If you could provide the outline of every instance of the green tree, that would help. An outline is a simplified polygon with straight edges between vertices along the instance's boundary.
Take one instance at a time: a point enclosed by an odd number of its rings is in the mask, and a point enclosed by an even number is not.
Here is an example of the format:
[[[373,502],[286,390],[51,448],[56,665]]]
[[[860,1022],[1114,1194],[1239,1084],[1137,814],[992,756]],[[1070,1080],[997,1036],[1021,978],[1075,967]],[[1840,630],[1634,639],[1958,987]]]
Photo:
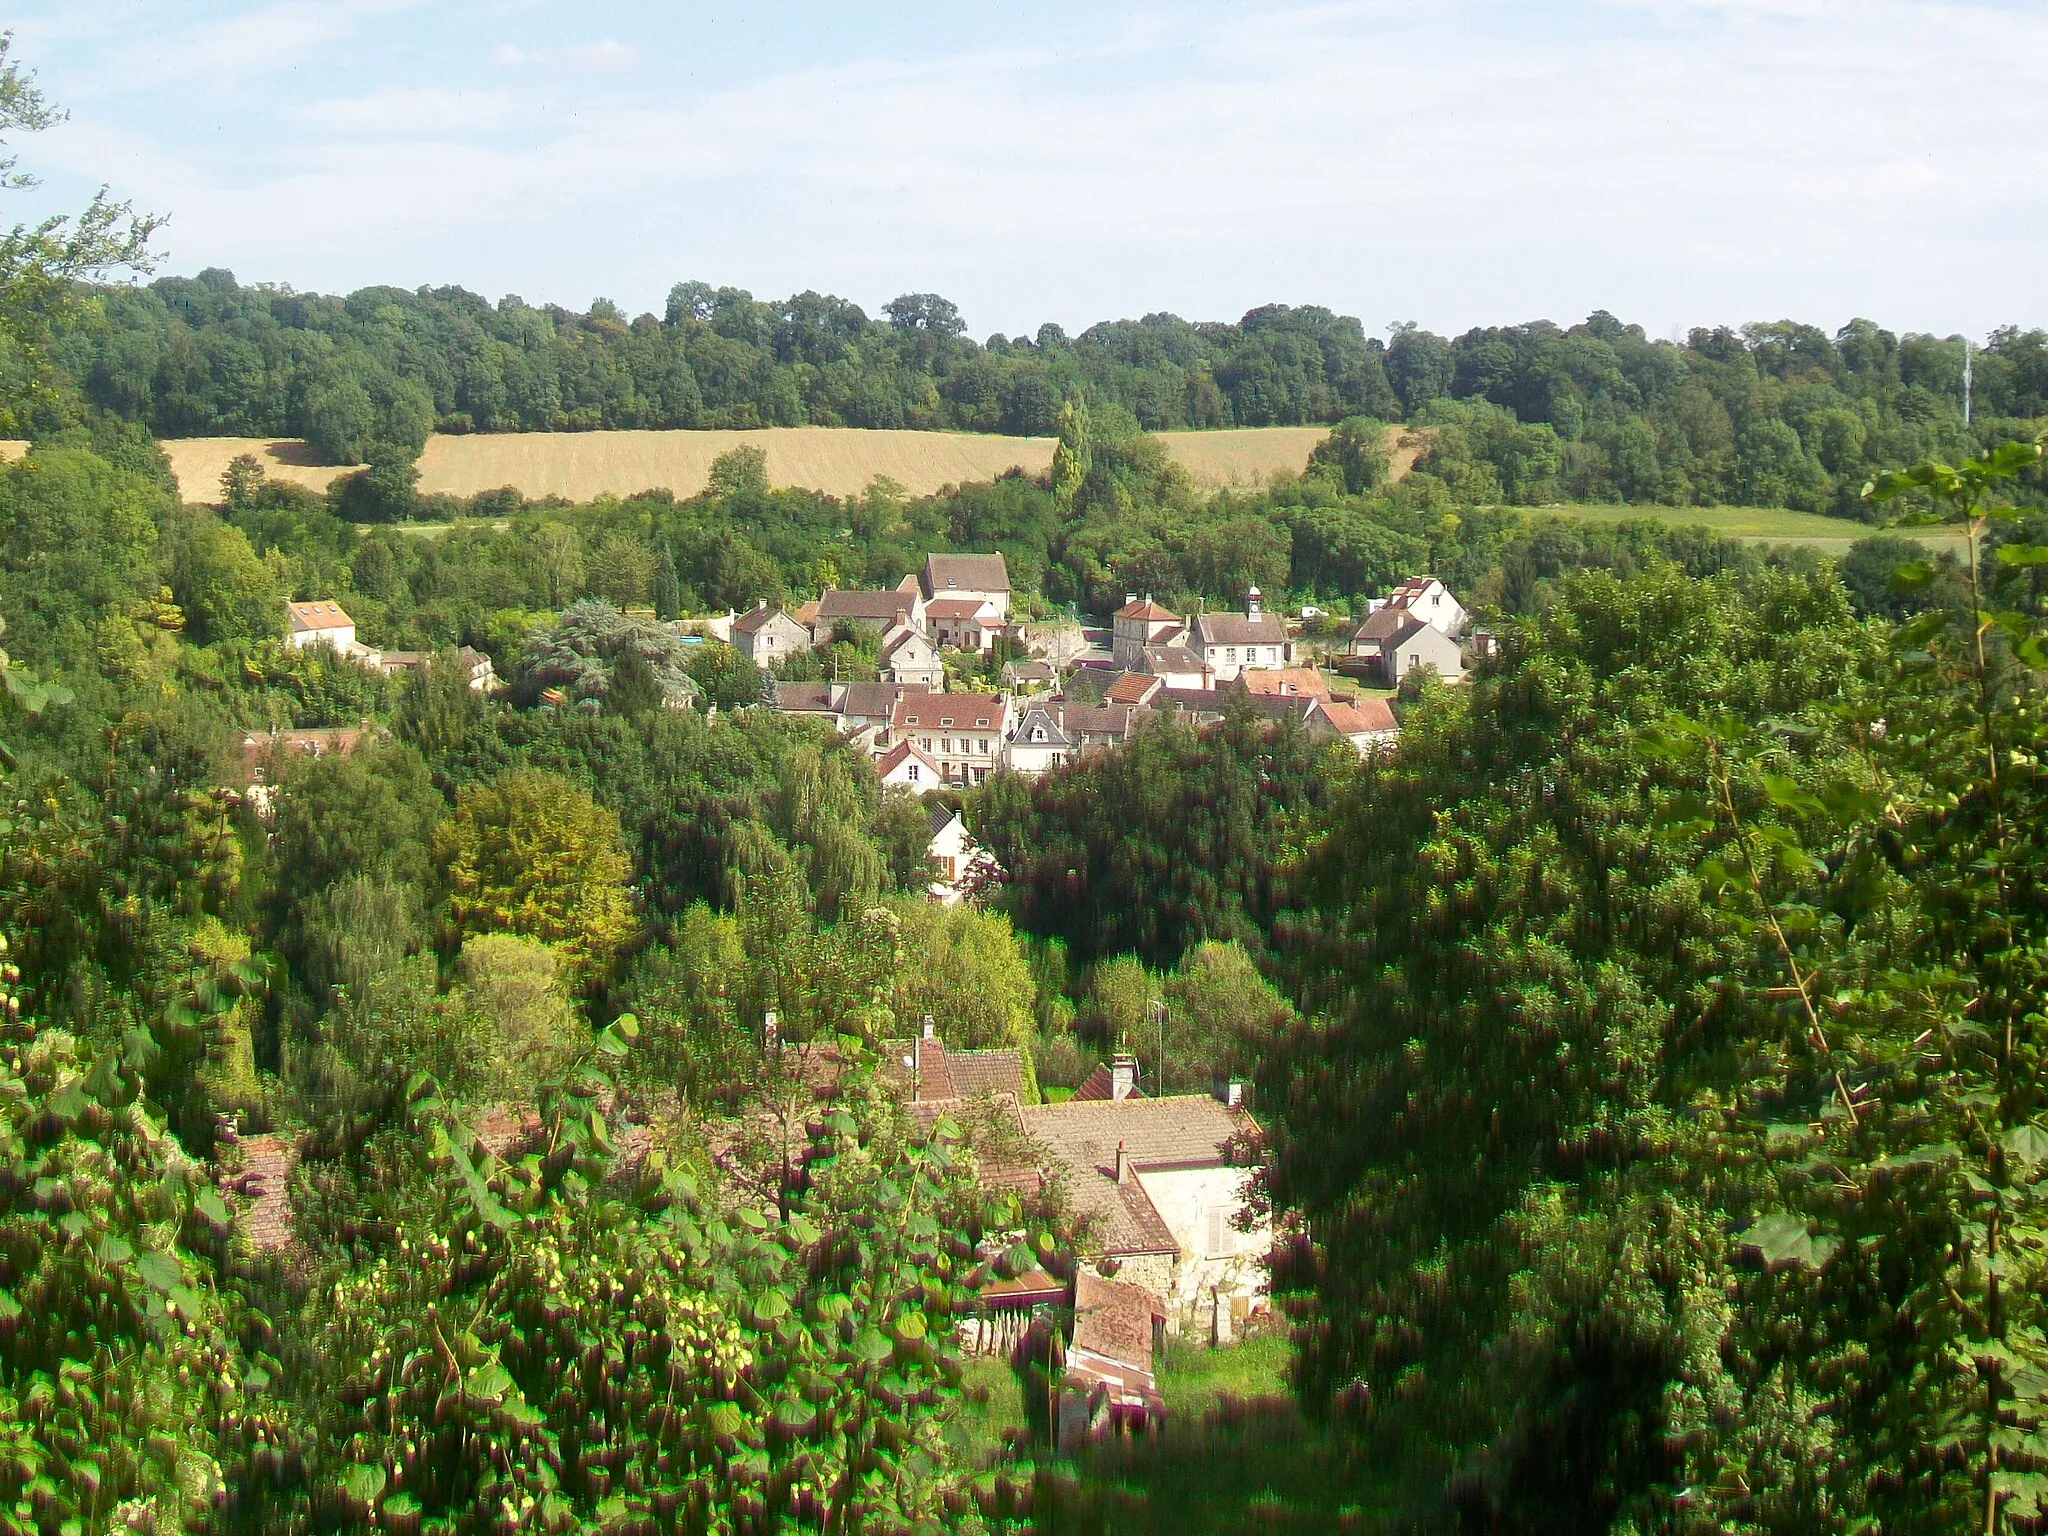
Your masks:
[[[1169,1088],[1177,1091],[1202,1090],[1218,1077],[1248,1076],[1255,1067],[1262,1042],[1290,1034],[1300,1023],[1291,1004],[1259,971],[1240,944],[1209,941],[1192,948],[1172,974],[1164,978],[1162,992],[1167,1006],[1166,1051]]]
[[[456,968],[474,1003],[495,1027],[508,1090],[516,1100],[529,1098],[545,1083],[556,1080],[587,1043],[588,1033],[579,1022],[561,985],[561,964],[548,945],[510,933],[477,934],[463,941]]]
[[[616,814],[596,804],[577,784],[549,773],[517,768],[461,792],[452,815],[436,830],[435,846],[449,894],[449,916],[462,934],[513,932],[556,946],[579,982],[600,975],[636,926],[627,882],[631,869]]]
[[[204,645],[244,640],[275,640],[284,632],[285,598],[271,569],[256,554],[243,532],[203,509],[191,509],[168,546],[167,573],[173,597],[184,612],[192,636]]]
[[[892,1005],[900,1023],[914,1030],[922,1019],[930,1017],[949,1046],[964,1049],[1014,1047],[1029,1051],[1034,1025],[1036,987],[1028,964],[1006,918],[965,904],[941,905],[919,894],[895,902],[905,963],[895,980]]]
[[[1335,426],[1327,437],[1310,451],[1308,471],[1327,470],[1348,495],[1359,495],[1375,489],[1389,478],[1389,461],[1385,450],[1386,426],[1375,419],[1361,416],[1348,418]]]
[[[360,455],[367,468],[344,479],[335,500],[338,513],[351,521],[362,524],[399,522],[413,517],[418,509],[418,449],[402,443],[379,442],[368,445]]]
[[[702,690],[705,698],[722,709],[742,708],[762,701],[763,673],[745,654],[732,645],[713,640],[690,648],[686,662],[689,674]]]
[[[234,457],[222,475],[220,485],[223,505],[230,511],[243,511],[256,506],[265,478],[261,462],[252,454],[244,453]]]
[[[717,456],[709,470],[708,493],[721,500],[759,500],[769,493],[765,449],[744,443]]]
[[[1071,511],[1092,469],[1093,451],[1090,417],[1085,397],[1071,393],[1060,408],[1056,426],[1057,442],[1054,451],[1052,470],[1052,485],[1056,502],[1064,511]]]
[[[652,599],[657,619],[663,622],[673,621],[679,616],[681,609],[681,589],[673,549],[665,542],[657,555],[653,574]]]

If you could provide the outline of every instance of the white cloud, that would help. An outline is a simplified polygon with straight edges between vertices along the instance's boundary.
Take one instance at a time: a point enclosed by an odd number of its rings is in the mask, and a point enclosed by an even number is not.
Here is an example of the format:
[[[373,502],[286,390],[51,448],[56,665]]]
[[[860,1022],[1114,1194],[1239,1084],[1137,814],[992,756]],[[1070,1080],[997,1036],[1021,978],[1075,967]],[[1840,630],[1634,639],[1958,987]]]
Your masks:
[[[301,284],[449,280],[576,299],[600,289],[654,299],[671,278],[696,272],[769,290],[836,286],[872,301],[909,287],[947,290],[978,324],[1014,330],[1158,308],[1225,316],[1271,297],[1450,327],[1611,308],[1662,333],[1684,322],[1794,313],[1823,322],[1863,311],[1891,324],[1983,328],[2006,317],[2048,321],[2048,284],[2035,257],[2048,227],[2037,191],[2048,168],[2048,17],[2037,11],[1879,0],[1615,0],[1532,9],[1474,0],[1380,2],[1236,10],[1195,22],[1161,12],[1104,20],[1076,47],[1054,34],[943,58],[871,57],[659,96],[548,69],[519,92],[458,89],[454,76],[291,108],[276,151],[170,152],[147,135],[67,137],[66,161],[97,166],[148,205],[174,208],[180,262],[228,261]],[[546,52],[501,46],[498,63],[604,67],[667,55],[638,37]],[[299,49],[375,1],[301,2],[254,12]]]

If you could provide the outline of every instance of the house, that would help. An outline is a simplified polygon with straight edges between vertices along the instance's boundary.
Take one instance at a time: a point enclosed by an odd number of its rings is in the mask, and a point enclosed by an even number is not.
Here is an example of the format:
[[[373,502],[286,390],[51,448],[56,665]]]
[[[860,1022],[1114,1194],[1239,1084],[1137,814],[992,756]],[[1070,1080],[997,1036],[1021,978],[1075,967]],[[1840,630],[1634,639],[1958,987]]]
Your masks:
[[[913,588],[907,592],[901,588],[881,591],[827,589],[819,598],[811,625],[813,646],[821,649],[829,645],[841,625],[865,627],[880,634],[900,625],[915,629],[923,629],[924,617],[922,596]]]
[[[1103,696],[1103,703],[1139,707],[1151,705],[1169,685],[1162,677],[1140,672],[1130,672],[1120,675]]]
[[[970,599],[985,602],[992,606],[999,624],[1007,620],[1010,606],[1011,588],[1005,559],[1000,553],[990,554],[929,554],[917,584],[926,603],[946,599]]]
[[[1168,1331],[1212,1326],[1219,1311],[1233,1322],[1262,1307],[1271,1222],[1261,1219],[1240,1232],[1251,1176],[1236,1150],[1256,1127],[1232,1093],[1144,1098],[1133,1092],[1136,1062],[1124,1056],[1111,1064],[1112,1096],[1022,1107],[1025,1129],[1051,1160],[1075,1212],[1095,1217],[1086,1266],[1140,1287],[1162,1306]]]
[[[943,775],[938,763],[906,740],[887,750],[876,762],[877,773],[884,787],[903,788],[919,794],[938,787],[943,783]]]
[[[1030,702],[1023,706],[1022,714],[1005,744],[1004,761],[1006,766],[1017,772],[1034,777],[1072,760],[1076,753],[1076,745],[1044,703]]]
[[[1002,673],[1004,684],[1014,692],[1032,693],[1057,686],[1060,679],[1059,669],[1050,661],[1035,658],[1016,660],[1006,663]]]
[[[1244,614],[1200,614],[1189,625],[1189,648],[1220,682],[1234,679],[1244,668],[1289,666],[1294,654],[1281,617],[1264,611],[1259,588],[1248,589]]]
[[[1142,1286],[1109,1279],[1083,1268],[1075,1277],[1073,1334],[1065,1349],[1053,1430],[1055,1445],[1067,1450],[1102,1432],[1143,1432],[1165,1421],[1165,1406],[1157,1386],[1154,1364],[1156,1334],[1165,1319],[1158,1300]]]
[[[493,664],[489,656],[464,645],[451,653],[468,672],[467,685],[473,692],[486,693],[493,691],[497,684]],[[433,652],[386,651],[360,653],[366,664],[375,665],[387,678],[401,671],[412,672],[424,667],[435,658]]]
[[[1281,668],[1248,670],[1241,673],[1237,680],[1239,689],[1249,695],[1268,695],[1280,697],[1311,697],[1329,699],[1332,695],[1328,679],[1314,667]]]
[[[886,745],[890,747],[909,739],[923,752],[938,762],[945,780],[961,784],[979,784],[1000,761],[1005,738],[1010,734],[1010,707],[1008,695],[957,693],[905,694],[895,703]]]
[[[944,666],[937,647],[925,633],[906,624],[897,624],[885,631],[877,660],[878,674],[884,682],[901,685],[917,685],[936,690],[944,684]]]
[[[938,642],[943,645],[984,654],[991,650],[998,635],[1007,626],[1003,614],[990,599],[979,597],[941,597],[926,603],[926,620]]]
[[[754,609],[733,619],[731,623],[731,642],[757,666],[764,668],[790,654],[813,646],[813,633],[784,611],[763,602]]]
[[[1149,645],[1142,650],[1140,670],[1159,679],[1168,688],[1202,691],[1213,687],[1217,673],[1186,644],[1177,642]]]
[[[327,646],[340,655],[350,655],[356,646],[356,628],[354,620],[336,603],[330,600],[288,603],[289,631],[286,644],[299,649]]]
[[[240,744],[241,786],[260,816],[267,820],[274,812],[276,788],[290,756],[319,757],[331,754],[345,756],[357,750],[369,726],[244,734]]]
[[[1463,676],[1463,653],[1458,643],[1411,609],[1387,605],[1372,613],[1352,635],[1351,655],[1370,663],[1387,686],[1393,686],[1410,673],[1424,666],[1433,668],[1439,676],[1453,681]]]
[[[931,688],[923,682],[886,682],[841,684],[838,705],[841,729],[851,736],[870,730],[886,735],[897,701],[906,694],[931,692]]]
[[[1141,600],[1133,593],[1112,617],[1112,659],[1115,666],[1126,671],[1147,671],[1145,652],[1149,646],[1174,642],[1184,637],[1184,627],[1179,615],[1153,601],[1149,594]]]
[[[1270,720],[1294,719],[1313,737],[1341,736],[1362,754],[1396,739],[1399,731],[1388,703],[1378,696],[1354,700],[1301,695],[1254,694],[1247,699],[1256,712]]]
[[[836,726],[842,724],[841,715],[842,704],[850,685],[821,682],[800,682],[777,680],[772,684],[772,705],[779,712],[832,720]]]
[[[1368,600],[1368,616],[1387,609],[1405,610],[1423,619],[1441,633],[1454,638],[1461,636],[1468,625],[1470,616],[1441,580],[1433,576],[1418,576],[1406,579],[1396,586],[1387,598]]]
[[[932,896],[943,905],[956,904],[996,870],[994,859],[969,836],[962,812],[935,801],[929,812],[930,835],[927,852],[938,871],[929,889]]]
[[[877,1047],[881,1076],[913,1104],[953,1103],[964,1100],[1005,1097],[1021,1105],[1027,1095],[1022,1054],[1014,1048],[963,1050],[947,1047],[931,1022],[927,1020],[918,1039],[882,1040]]]
[[[1153,710],[1123,704],[1081,705],[1059,701],[1055,717],[1078,751],[1119,746],[1133,734],[1139,722],[1152,716]]]

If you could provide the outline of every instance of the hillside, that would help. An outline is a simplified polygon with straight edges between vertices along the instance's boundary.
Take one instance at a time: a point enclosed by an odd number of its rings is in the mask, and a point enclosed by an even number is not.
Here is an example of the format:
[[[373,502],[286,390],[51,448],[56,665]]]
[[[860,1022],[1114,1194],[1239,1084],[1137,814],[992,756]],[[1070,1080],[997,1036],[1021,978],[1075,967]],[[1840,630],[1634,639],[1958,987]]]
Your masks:
[[[930,495],[946,485],[993,479],[1014,466],[1036,475],[1049,469],[1054,439],[989,434],[792,426],[748,431],[612,431],[431,436],[419,462],[421,491],[465,496],[511,484],[529,497],[556,495],[578,500],[663,486],[684,497],[704,490],[713,459],[735,447],[752,444],[767,451],[769,483],[847,495],[857,493],[879,474],[897,481],[912,495]],[[1170,455],[1203,486],[1248,485],[1305,467],[1310,450],[1327,434],[1323,427],[1273,427],[1159,434]],[[164,440],[163,444],[187,501],[216,501],[221,474],[237,454],[255,453],[270,476],[322,490],[343,470],[324,463],[299,439],[214,437]],[[1393,448],[1399,468],[1414,454]]]

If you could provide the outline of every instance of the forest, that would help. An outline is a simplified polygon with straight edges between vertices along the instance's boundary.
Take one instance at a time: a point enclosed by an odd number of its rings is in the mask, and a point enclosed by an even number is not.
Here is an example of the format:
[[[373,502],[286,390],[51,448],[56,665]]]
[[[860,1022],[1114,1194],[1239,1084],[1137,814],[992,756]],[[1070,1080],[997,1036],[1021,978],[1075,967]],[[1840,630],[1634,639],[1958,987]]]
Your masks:
[[[850,301],[809,291],[777,302],[697,281],[677,283],[662,314],[630,317],[602,298],[581,312],[506,297],[495,304],[455,287],[373,288],[342,298],[239,283],[229,272],[101,288],[94,322],[69,331],[50,356],[90,402],[159,436],[303,436],[335,463],[359,463],[380,442],[418,451],[429,433],[815,425],[1051,434],[1070,395],[1125,415],[1142,431],[1329,422],[1364,416],[1435,429],[1433,468],[1470,503],[1619,502],[1780,506],[1860,518],[1862,484],[1881,468],[2031,435],[2021,424],[2048,416],[2048,331],[2005,327],[1974,357],[1974,411],[1964,425],[1964,339],[1893,333],[1861,318],[1830,333],[1792,320],[1694,329],[1682,340],[1658,340],[1602,311],[1567,329],[1547,321],[1473,329],[1450,340],[1403,323],[1385,341],[1325,307],[1266,304],[1234,322],[1190,322],[1169,314],[1099,323],[1070,338],[1050,323],[1029,337],[970,339],[956,306],[936,294],[903,294],[872,318]]]
[[[148,259],[149,221],[105,200],[0,246],[0,376],[29,450],[0,481],[0,1532],[998,1532],[1029,1528],[1074,1476],[1029,1434],[991,1439],[954,1327],[987,1279],[1070,1265],[1082,1225],[1055,1187],[1032,1196],[978,1174],[1019,1152],[993,1117],[914,1117],[888,1081],[889,1052],[928,1017],[951,1044],[1016,1049],[1032,1096],[1070,1088],[1149,1024],[1172,1083],[1248,1076],[1260,1134],[1244,1155],[1277,1235],[1270,1276],[1295,1405],[1378,1489],[1356,1528],[1432,1532],[2025,1532],[2048,1528],[2048,931],[2048,519],[2028,335],[2003,336],[1977,363],[1986,408],[1966,432],[1943,396],[1944,344],[1766,332],[1671,347],[1616,330],[1367,344],[1322,315],[1349,396],[1291,408],[1341,421],[1304,476],[1255,491],[1200,497],[1157,451],[1136,381],[1103,361],[1112,337],[975,349],[935,300],[910,324],[839,317],[846,353],[785,364],[773,326],[735,340],[737,301],[687,290],[667,320],[535,316],[535,353],[678,358],[703,411],[714,336],[789,379],[923,378],[936,414],[973,363],[1058,366],[1055,470],[913,500],[882,484],[849,501],[767,487],[758,455],[728,455],[701,497],[423,507],[400,455],[322,497],[233,470],[216,507],[182,503],[155,440],[163,347],[197,360],[184,401],[215,400],[210,346],[264,380],[208,430],[276,430],[325,389],[424,429],[471,398],[427,318],[461,303],[399,294],[369,315],[213,280],[120,287]],[[728,646],[683,646],[671,615],[900,576],[925,549],[1002,550],[1031,605],[1100,609],[1125,589],[1233,603],[1247,582],[1344,607],[1427,565],[1453,582],[1502,639],[1464,684],[1404,688],[1397,748],[1367,757],[1238,708],[1204,731],[1168,720],[1034,781],[996,773],[963,806],[1004,875],[975,903],[930,902],[927,813],[836,731],[759,706],[764,678]],[[1637,421],[1649,464],[1740,476],[1746,433],[1874,531],[1839,562],[1649,521],[1576,525],[1514,504],[1501,468],[1548,430],[1562,471]],[[290,597],[343,598],[369,644],[433,653],[401,678],[284,642]],[[1434,456],[1392,484],[1365,411],[1435,423]],[[1230,420],[1253,325],[1187,332]],[[1664,436],[1698,401],[1758,411],[1706,458]],[[1633,403],[1518,357],[1602,344]],[[17,136],[49,120],[34,81],[0,51],[0,116]],[[458,645],[488,653],[509,687],[477,692]],[[319,754],[281,750],[282,730],[337,732]]]

